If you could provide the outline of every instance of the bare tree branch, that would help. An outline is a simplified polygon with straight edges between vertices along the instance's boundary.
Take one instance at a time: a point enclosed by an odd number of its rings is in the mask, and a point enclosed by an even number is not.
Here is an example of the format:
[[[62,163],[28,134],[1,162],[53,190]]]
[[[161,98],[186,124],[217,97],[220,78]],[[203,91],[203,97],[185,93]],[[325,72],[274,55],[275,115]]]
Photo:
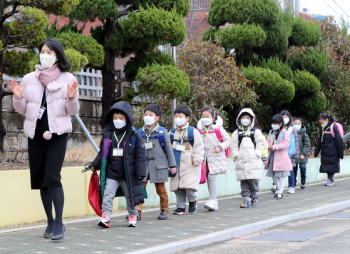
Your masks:
[[[3,45],[3,49],[4,51],[7,47],[8,42],[10,37],[11,29],[11,27],[10,27],[7,35],[4,41]]]
[[[129,78],[130,77],[128,77],[115,81],[118,83],[126,82]]]
[[[14,2],[12,9],[12,11],[7,13],[3,14],[2,18],[1,16],[0,25],[2,25],[5,21],[5,20],[13,15],[13,14],[18,12],[17,8],[19,4],[18,2]]]

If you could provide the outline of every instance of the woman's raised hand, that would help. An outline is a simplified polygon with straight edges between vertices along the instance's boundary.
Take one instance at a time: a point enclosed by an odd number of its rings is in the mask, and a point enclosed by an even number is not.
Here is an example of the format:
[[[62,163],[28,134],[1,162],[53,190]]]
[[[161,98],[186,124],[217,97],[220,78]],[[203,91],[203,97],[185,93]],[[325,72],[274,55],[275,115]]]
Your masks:
[[[19,87],[17,82],[16,79],[12,79],[14,80],[10,81],[11,87],[11,89],[14,95],[18,98],[23,96],[23,83],[22,81],[20,86]]]
[[[79,85],[77,81],[74,81],[74,83],[72,85],[68,84],[67,92],[68,98],[73,99],[77,93],[78,91],[78,85]]]

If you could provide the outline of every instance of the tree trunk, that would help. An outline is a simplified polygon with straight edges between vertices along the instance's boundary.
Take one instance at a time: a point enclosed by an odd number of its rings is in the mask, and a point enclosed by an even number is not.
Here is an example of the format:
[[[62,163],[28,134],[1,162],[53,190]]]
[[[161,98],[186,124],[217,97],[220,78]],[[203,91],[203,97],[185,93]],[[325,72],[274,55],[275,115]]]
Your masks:
[[[229,121],[229,132],[234,132],[238,127],[236,121],[237,118],[241,110],[241,105],[239,104],[235,104],[234,103],[233,108],[224,108],[224,110],[228,113]]]
[[[3,123],[2,114],[2,108],[3,88],[3,53],[1,50],[0,55],[0,151],[3,152],[4,150],[4,145],[3,147],[4,141],[4,136],[6,135],[6,131],[5,127]],[[0,1],[0,19],[4,13],[4,2],[6,1]],[[0,23],[0,41],[2,40],[3,28],[3,23]]]
[[[114,34],[115,28],[115,22],[109,19],[106,19],[106,31],[104,41],[104,47],[105,55],[104,64],[102,68],[102,80],[103,84],[102,101],[102,108],[101,125],[103,129],[105,127],[104,120],[105,116],[107,112],[111,107],[115,101],[115,59],[116,57],[112,50],[108,49],[106,45],[108,40],[110,36]]]
[[[273,115],[279,114],[281,111],[281,106],[279,105],[273,105]]]

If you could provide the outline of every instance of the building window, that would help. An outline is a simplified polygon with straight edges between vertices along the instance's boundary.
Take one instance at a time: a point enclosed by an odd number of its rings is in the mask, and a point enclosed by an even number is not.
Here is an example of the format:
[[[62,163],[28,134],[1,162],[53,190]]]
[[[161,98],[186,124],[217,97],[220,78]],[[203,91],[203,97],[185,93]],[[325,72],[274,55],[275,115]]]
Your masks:
[[[200,11],[209,10],[210,4],[210,0],[189,0],[190,2],[190,11]]]

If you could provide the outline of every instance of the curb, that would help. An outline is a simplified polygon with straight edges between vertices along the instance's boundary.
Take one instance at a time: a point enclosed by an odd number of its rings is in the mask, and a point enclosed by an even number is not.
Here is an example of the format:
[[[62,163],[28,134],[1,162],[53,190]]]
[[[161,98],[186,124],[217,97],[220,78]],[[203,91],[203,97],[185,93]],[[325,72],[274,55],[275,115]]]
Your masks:
[[[225,230],[210,234],[205,236],[199,237],[197,239],[186,241],[186,240],[170,244],[129,253],[136,254],[143,254],[147,253],[158,254],[174,253],[175,252],[206,245],[217,242],[230,240],[237,237],[248,235],[273,227],[277,225],[301,219],[316,217],[343,210],[350,207],[350,200],[310,210],[279,217],[272,219],[246,225]]]

